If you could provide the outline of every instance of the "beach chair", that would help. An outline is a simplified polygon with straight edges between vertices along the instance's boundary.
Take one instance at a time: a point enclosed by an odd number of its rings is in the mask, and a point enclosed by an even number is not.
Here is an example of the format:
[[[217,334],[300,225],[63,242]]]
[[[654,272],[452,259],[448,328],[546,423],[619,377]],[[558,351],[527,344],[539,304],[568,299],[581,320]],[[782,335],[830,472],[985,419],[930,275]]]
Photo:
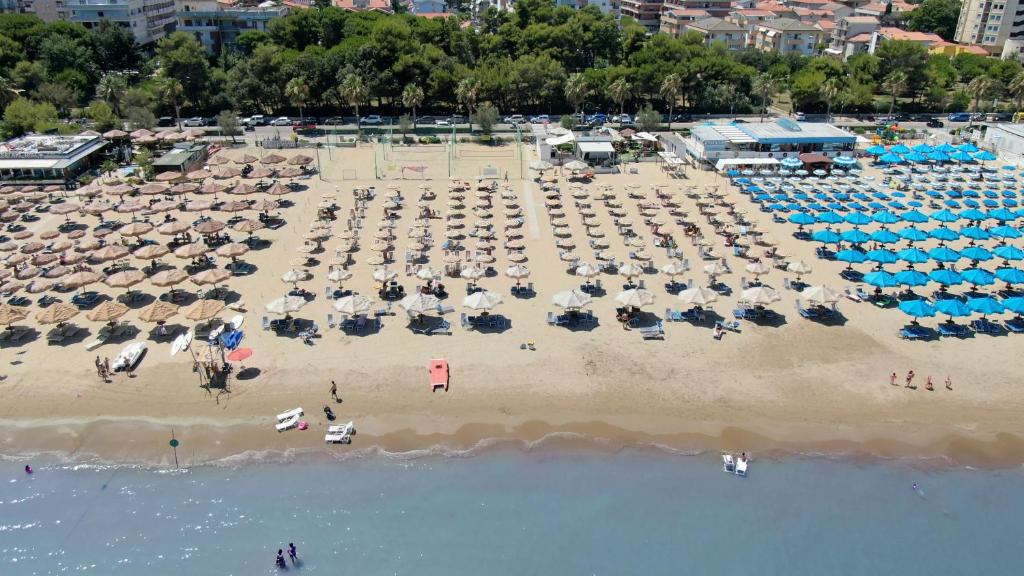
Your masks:
[[[269,318],[267,316],[263,316],[262,319],[262,328],[264,331],[269,330],[271,326]]]
[[[440,334],[451,335],[451,324],[446,320],[442,320],[442,321],[428,330],[427,333],[429,335]]]
[[[325,442],[331,444],[338,444],[342,443],[349,444],[351,443],[351,435],[355,433],[353,425],[351,421],[343,425],[332,425],[328,427],[327,433],[325,436]]]
[[[941,337],[954,337],[963,338],[969,335],[969,331],[967,326],[953,323],[943,322],[938,325],[938,331]]]
[[[747,316],[748,309],[744,308],[737,308],[732,311],[734,318],[739,319],[743,319]]]
[[[1024,320],[1019,317],[1014,317],[1016,318],[1009,319],[1004,322],[1005,327],[1011,332],[1016,333],[1024,333]]]
[[[556,318],[554,313],[550,311],[548,312],[547,313],[547,323],[550,325],[555,325],[556,321]]]
[[[719,321],[715,324],[726,330],[737,332],[741,331],[741,325],[739,321],[735,320],[731,321]]]
[[[288,419],[278,422],[275,427],[278,433],[297,427],[299,422],[299,416],[297,415]]]
[[[858,302],[862,302],[863,300],[860,295],[856,293],[854,287],[850,286],[846,286],[844,289],[844,293],[847,298],[853,301]]]
[[[471,330],[472,326],[466,313],[460,313],[460,324],[462,328]]]
[[[784,289],[790,290],[794,290],[793,284],[790,278],[788,277],[784,277],[783,283]]]
[[[327,325],[329,329],[332,329],[336,327],[336,323],[333,314],[329,313],[327,315]]]
[[[682,321],[683,317],[682,313],[674,310],[670,308],[665,308],[665,317],[666,321]]]
[[[644,327],[638,329],[641,335],[644,340],[655,339],[664,339],[665,334],[662,322],[658,321],[654,326]]]
[[[971,326],[976,332],[994,335],[1001,334],[1001,329],[999,325],[984,318],[976,319],[971,322]]]

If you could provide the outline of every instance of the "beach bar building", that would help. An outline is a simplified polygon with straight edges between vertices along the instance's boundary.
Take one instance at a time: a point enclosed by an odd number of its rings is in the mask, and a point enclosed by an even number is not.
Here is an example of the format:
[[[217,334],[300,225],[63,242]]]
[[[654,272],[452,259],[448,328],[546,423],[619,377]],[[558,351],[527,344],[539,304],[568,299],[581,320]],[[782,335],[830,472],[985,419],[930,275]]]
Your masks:
[[[39,135],[34,134],[22,136],[0,143],[0,182],[20,182],[65,184],[73,180],[87,170],[101,163],[106,142],[101,136],[89,136]]]
[[[206,143],[184,142],[176,144],[169,151],[154,162],[153,166],[155,173],[174,171],[185,173],[202,167],[206,162],[208,155]]]
[[[803,154],[814,154],[816,159],[835,157],[843,153],[852,153],[857,143],[856,136],[831,124],[799,122],[788,119],[780,119],[774,122],[755,123],[705,124],[692,127],[690,136],[683,140],[686,155],[697,165],[707,168],[727,169],[735,167],[773,165],[788,157],[798,158]]]

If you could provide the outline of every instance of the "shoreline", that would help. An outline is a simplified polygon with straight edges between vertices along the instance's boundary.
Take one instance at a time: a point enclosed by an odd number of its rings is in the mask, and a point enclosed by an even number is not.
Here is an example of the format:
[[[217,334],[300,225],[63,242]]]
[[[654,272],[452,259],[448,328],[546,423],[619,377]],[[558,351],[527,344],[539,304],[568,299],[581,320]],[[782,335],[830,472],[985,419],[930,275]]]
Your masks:
[[[1014,434],[948,434],[938,430],[909,437],[886,435],[884,430],[864,431],[856,439],[811,432],[800,426],[790,427],[787,435],[770,437],[757,427],[709,426],[657,433],[633,430],[594,420],[551,424],[538,420],[527,420],[515,425],[492,423],[463,424],[451,433],[426,432],[403,428],[376,434],[356,433],[351,445],[334,446],[322,444],[323,422],[310,422],[310,430],[285,432],[290,436],[287,445],[261,438],[264,427],[251,424],[197,424],[175,428],[180,469],[211,465],[235,466],[295,463],[307,460],[345,461],[349,459],[380,457],[403,459],[439,457],[471,457],[507,450],[548,453],[558,455],[586,453],[613,454],[626,450],[650,451],[675,456],[696,456],[726,452],[746,452],[758,459],[782,460],[795,457],[839,459],[865,463],[899,461],[930,469],[965,468],[1008,470],[1024,466],[1024,438]],[[41,460],[76,465],[174,467],[174,457],[168,443],[171,423],[157,419],[101,418],[87,423],[63,421],[44,423],[0,421],[0,435],[4,440],[0,458],[12,461]],[[18,451],[7,451],[10,445],[20,446]]]

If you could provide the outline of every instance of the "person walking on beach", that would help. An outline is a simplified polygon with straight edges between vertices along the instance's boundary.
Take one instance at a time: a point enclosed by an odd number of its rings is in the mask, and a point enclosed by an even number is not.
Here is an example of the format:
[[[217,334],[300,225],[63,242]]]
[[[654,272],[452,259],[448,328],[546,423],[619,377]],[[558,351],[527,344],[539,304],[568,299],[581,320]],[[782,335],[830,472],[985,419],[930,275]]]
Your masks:
[[[906,379],[906,388],[915,389],[915,388],[912,384],[913,379],[915,375],[914,371],[910,370],[907,374]]]
[[[893,387],[897,385],[897,373],[893,372],[891,375],[890,379],[890,383]]]
[[[934,390],[933,386],[933,382],[930,374],[926,379],[926,390],[930,391]]]
[[[288,549],[288,553],[291,560],[294,565],[297,560],[297,550],[294,543],[289,543]]]
[[[337,394],[337,387],[336,382],[332,380],[332,383],[330,391],[331,396],[335,401],[336,402],[340,402],[340,400]]]
[[[105,380],[105,375],[102,363],[98,355],[95,359],[95,365],[97,373],[100,378]]]
[[[111,371],[109,357],[105,357],[103,362],[104,370],[105,373],[108,377],[111,373]]]
[[[951,379],[949,375],[948,374],[945,380],[945,385],[946,389],[952,391],[953,388]]]

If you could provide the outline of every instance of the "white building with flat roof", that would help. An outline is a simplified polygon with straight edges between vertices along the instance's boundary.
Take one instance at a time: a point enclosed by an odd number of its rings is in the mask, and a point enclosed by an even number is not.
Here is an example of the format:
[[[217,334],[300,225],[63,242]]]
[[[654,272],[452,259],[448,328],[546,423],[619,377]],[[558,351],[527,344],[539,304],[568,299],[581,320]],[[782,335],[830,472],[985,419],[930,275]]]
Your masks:
[[[192,34],[210,53],[218,54],[225,48],[230,49],[236,45],[238,36],[247,31],[266,31],[269,22],[274,19],[286,16],[289,12],[289,7],[273,1],[257,3],[234,0],[175,0],[177,30]]]
[[[856,136],[831,124],[799,122],[784,118],[773,122],[755,123],[705,124],[692,127],[690,136],[684,139],[685,152],[695,163],[713,167],[721,159],[742,165],[744,160],[749,160],[753,163],[776,163],[785,157],[796,157],[801,154],[816,153],[830,158],[855,149]]]
[[[43,181],[64,183],[73,179],[86,170],[99,163],[102,149],[106,146],[106,141],[100,136],[27,135],[3,142],[0,146],[0,183]]]
[[[982,138],[982,145],[987,148],[991,148],[994,153],[1009,161],[1016,162],[1024,161],[1024,125],[1007,123],[989,124]]]
[[[66,19],[79,23],[88,28],[97,27],[102,20],[108,20],[127,28],[132,32],[138,44],[145,45],[158,41],[175,30],[175,13],[174,0],[64,0],[64,11]]]

